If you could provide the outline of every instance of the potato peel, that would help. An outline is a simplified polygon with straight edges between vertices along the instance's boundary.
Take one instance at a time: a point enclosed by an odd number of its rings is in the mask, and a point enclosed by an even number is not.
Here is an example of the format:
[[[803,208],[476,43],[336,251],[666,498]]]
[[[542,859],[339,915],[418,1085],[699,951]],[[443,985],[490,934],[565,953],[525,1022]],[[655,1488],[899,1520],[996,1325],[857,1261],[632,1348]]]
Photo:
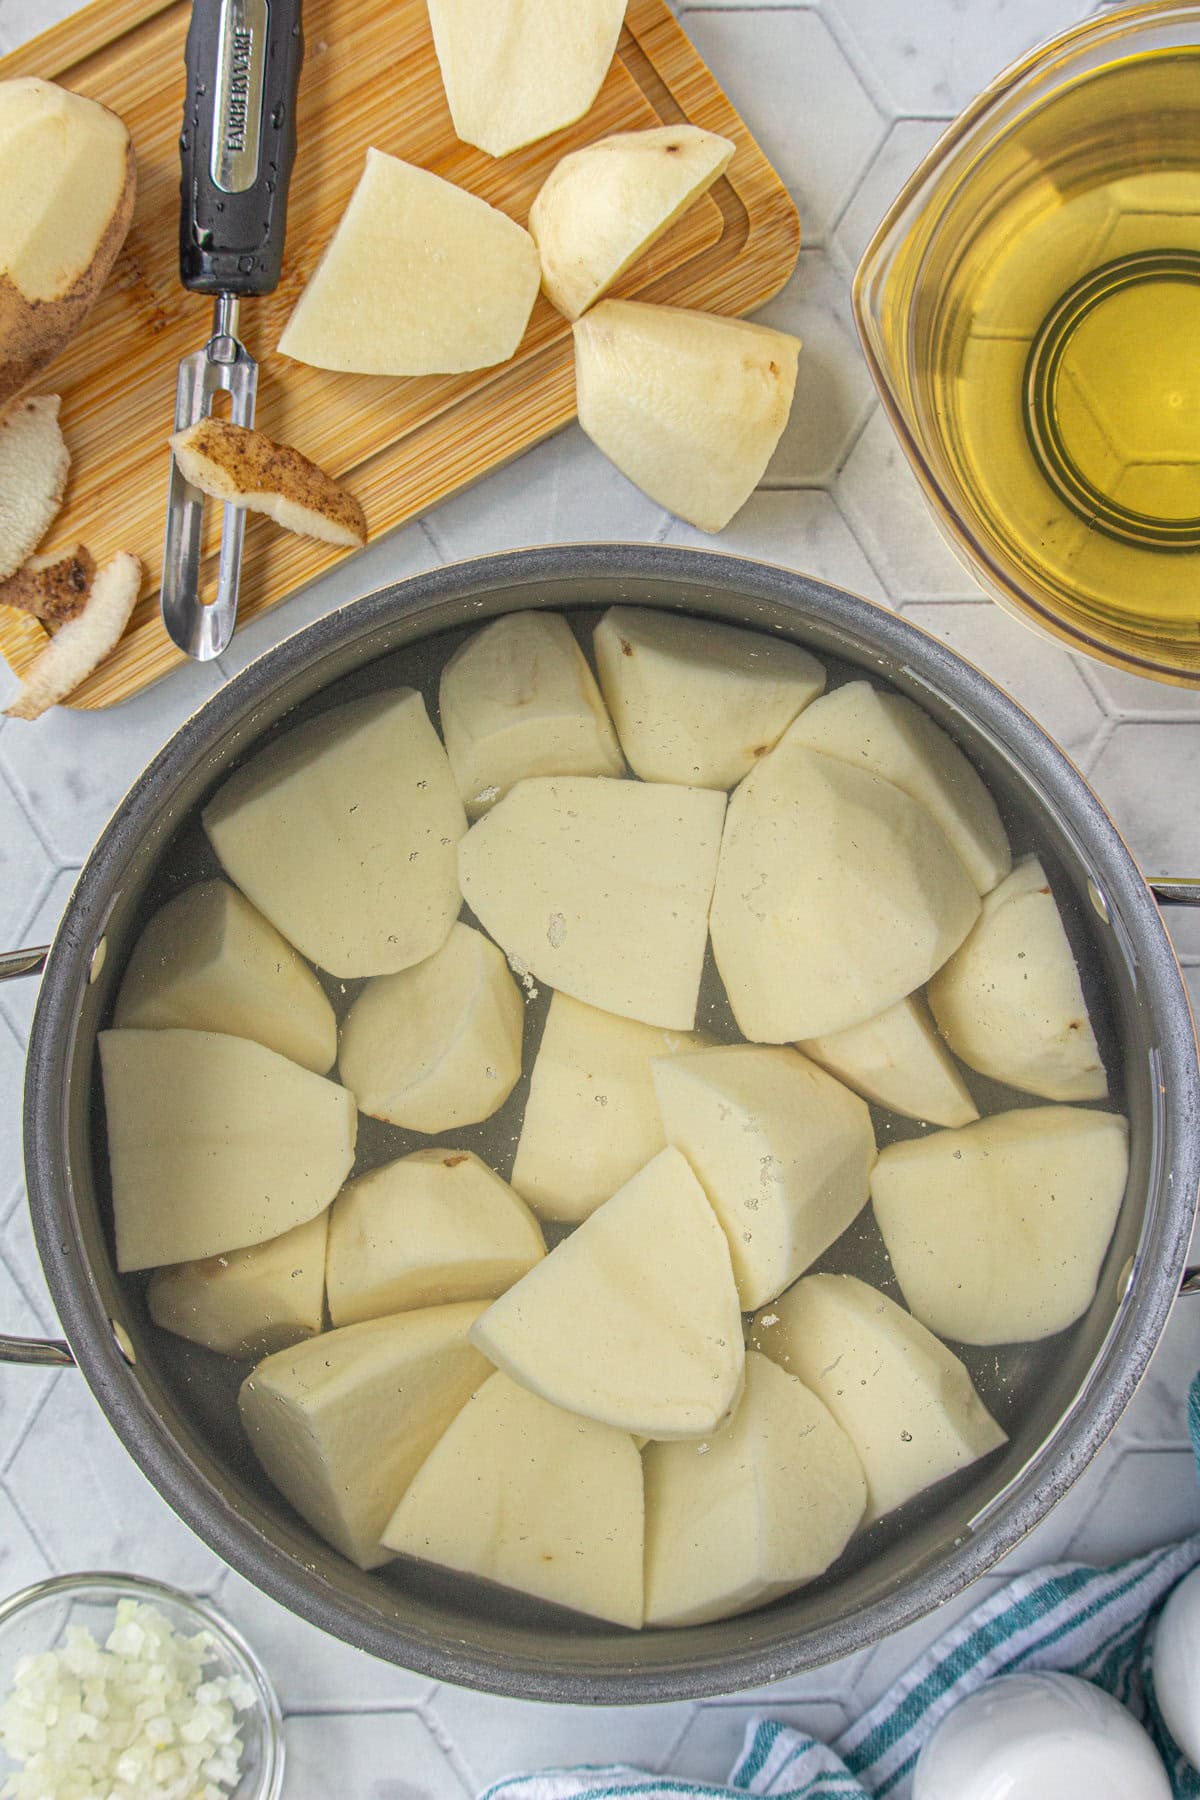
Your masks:
[[[212,498],[264,514],[292,533],[351,548],[361,548],[367,541],[367,524],[361,505],[338,482],[292,446],[280,444],[260,432],[210,416],[174,434],[169,442],[183,478]]]
[[[79,615],[87,603],[96,571],[95,558],[82,543],[70,552],[33,558],[0,584],[0,603],[26,613],[52,629],[57,629]]]
[[[14,574],[36,550],[62,504],[70,465],[69,453],[58,421],[61,402],[57,394],[23,398],[0,418],[0,581]]]
[[[137,600],[142,578],[142,564],[138,557],[122,551],[96,573],[84,610],[61,627],[36,659],[6,711],[6,717],[33,720],[69,696],[115,647],[124,631]]]

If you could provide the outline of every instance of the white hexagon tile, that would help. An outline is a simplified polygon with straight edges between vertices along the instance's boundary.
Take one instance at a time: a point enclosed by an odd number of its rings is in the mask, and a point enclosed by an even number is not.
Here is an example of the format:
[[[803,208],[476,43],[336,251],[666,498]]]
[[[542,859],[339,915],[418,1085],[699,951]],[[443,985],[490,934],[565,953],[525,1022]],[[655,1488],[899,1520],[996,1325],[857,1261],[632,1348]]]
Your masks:
[[[379,585],[474,554],[531,543],[614,539],[699,544],[809,572],[897,610],[977,663],[1041,721],[1089,775],[1144,863],[1161,873],[1200,874],[1200,696],[1115,674],[1041,641],[986,602],[935,531],[870,386],[849,319],[849,277],[882,212],[953,113],[1010,58],[1088,9],[1082,0],[817,0],[814,5],[673,1],[674,9],[785,178],[801,210],[805,242],[795,277],[761,316],[804,338],[795,414],[757,495],[716,542],[674,521],[630,486],[574,428],[351,561],[238,638],[218,670],[188,669],[120,710],[0,726],[0,945],[49,937],[81,863],[123,792],[171,731],[221,680],[292,630]],[[212,1593],[269,1661],[288,1715],[289,1800],[323,1800],[334,1789],[356,1800],[458,1800],[514,1768],[566,1761],[632,1761],[688,1778],[723,1779],[756,1710],[832,1735],[914,1657],[938,1628],[1003,1578],[999,1571],[939,1617],[840,1663],[757,1693],[698,1705],[589,1711],[526,1706],[432,1684],[334,1642],[250,1588],[177,1521],[124,1454],[78,1375],[0,1368],[0,1589],[9,1590],[54,1569],[125,1564]],[[1010,1560],[1012,1568],[1063,1555],[1113,1557],[1200,1524],[1200,1495],[1186,1438],[1183,1395],[1200,1359],[1200,1308],[1177,1307],[1151,1371],[1117,1431],[1073,1491]],[[22,1198],[19,1129],[21,1066],[35,989],[0,996],[0,1328],[30,1334],[54,1329]],[[70,10],[67,0],[0,0],[0,49],[14,46]],[[1200,999],[1200,915],[1171,921],[1195,994]]]

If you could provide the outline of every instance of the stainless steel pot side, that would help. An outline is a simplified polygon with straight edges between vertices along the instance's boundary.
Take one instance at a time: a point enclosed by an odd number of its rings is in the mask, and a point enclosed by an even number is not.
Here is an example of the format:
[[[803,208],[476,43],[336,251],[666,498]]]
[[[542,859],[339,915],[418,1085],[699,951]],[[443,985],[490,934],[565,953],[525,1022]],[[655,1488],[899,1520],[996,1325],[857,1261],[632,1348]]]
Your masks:
[[[1034,722],[972,666],[898,617],[809,578],[714,553],[597,544],[485,557],[389,587],[312,625],[253,663],[187,722],[136,783],[85,865],[48,956],[28,1054],[24,1118],[27,1189],[39,1251],[66,1339],[56,1346],[9,1341],[9,1359],[76,1361],[127,1450],[173,1508],[227,1561],[291,1610],[351,1644],[435,1678],[528,1699],[625,1704],[707,1696],[769,1682],[858,1650],[945,1602],[1011,1548],[1064,1493],[1113,1428],[1146,1366],[1181,1284],[1200,1175],[1200,1076],[1186,992],[1152,893],[1095,795]],[[1132,1168],[1127,1199],[1090,1313],[1062,1337],[1009,1353],[1000,1378],[993,1353],[965,1352],[969,1367],[1011,1434],[1007,1449],[864,1533],[832,1575],[760,1612],[689,1630],[629,1633],[560,1613],[440,1571],[402,1562],[366,1576],[324,1545],[268,1486],[240,1433],[232,1398],[243,1370],[150,1326],[139,1280],[117,1278],[110,1248],[108,1178],[94,1045],[141,921],[172,887],[206,867],[194,813],[211,788],[284,717],[397,679],[422,684],[435,701],[437,668],[468,628],[504,611],[534,607],[599,608],[616,602],[677,608],[791,638],[830,661],[834,679],[861,672],[916,699],[961,742],[1001,800],[1017,849],[1036,847],[1051,871],[1101,1024],[1116,1095],[1132,1120]],[[852,1267],[883,1282],[890,1276],[867,1209]],[[1170,898],[1196,902],[1200,886],[1179,879]],[[37,950],[9,959],[10,968],[41,965]]]

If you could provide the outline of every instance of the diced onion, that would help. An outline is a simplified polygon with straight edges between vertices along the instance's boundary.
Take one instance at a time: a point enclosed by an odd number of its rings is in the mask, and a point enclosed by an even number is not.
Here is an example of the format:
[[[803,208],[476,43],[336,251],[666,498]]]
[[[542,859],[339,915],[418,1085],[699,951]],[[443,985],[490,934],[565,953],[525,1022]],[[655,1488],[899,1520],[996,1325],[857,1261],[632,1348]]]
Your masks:
[[[2,1791],[7,1800],[224,1800],[238,1781],[243,1745],[235,1717],[255,1703],[254,1689],[243,1677],[216,1677],[204,1672],[216,1653],[211,1633],[180,1634],[157,1607],[128,1599],[118,1602],[114,1624],[103,1646],[81,1625],[69,1628],[62,1648],[21,1658],[16,1667],[14,1687],[0,1706],[0,1746],[22,1768],[8,1777]]]

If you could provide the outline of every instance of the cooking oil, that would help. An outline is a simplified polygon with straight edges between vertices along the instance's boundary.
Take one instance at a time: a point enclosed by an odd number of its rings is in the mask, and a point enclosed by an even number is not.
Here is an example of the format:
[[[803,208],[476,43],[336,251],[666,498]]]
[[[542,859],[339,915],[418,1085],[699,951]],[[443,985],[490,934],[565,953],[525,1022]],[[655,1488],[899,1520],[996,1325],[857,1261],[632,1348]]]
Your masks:
[[[1131,55],[1081,76],[1020,118],[981,155],[927,234],[907,350],[914,407],[936,452],[934,473],[1000,572],[1099,641],[1200,643],[1200,46]]]

